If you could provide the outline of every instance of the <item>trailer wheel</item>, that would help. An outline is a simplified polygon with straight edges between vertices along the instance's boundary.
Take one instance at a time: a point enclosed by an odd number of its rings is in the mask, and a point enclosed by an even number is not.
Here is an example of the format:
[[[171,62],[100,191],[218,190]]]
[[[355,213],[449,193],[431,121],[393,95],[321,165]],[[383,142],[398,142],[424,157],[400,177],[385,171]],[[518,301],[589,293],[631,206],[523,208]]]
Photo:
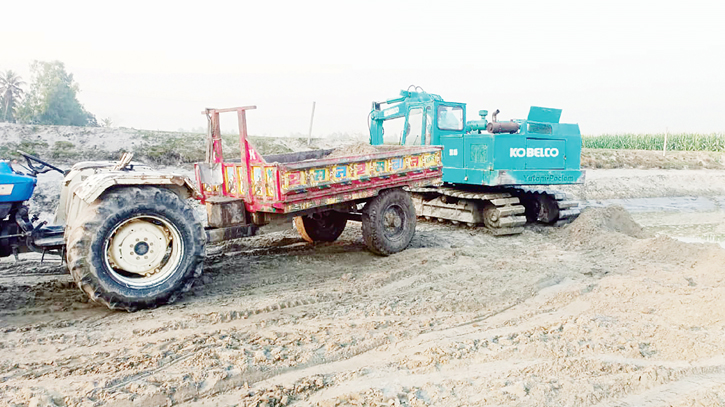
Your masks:
[[[181,293],[190,289],[194,279],[201,276],[204,256],[205,235],[201,225],[195,221],[193,210],[180,197],[166,189],[151,187],[127,187],[107,193],[88,208],[86,216],[69,228],[67,260],[72,275],[79,287],[88,294],[90,298],[111,308],[129,311],[157,306],[175,301]]]
[[[402,251],[409,245],[415,232],[416,219],[415,208],[409,193],[399,189],[393,189],[382,192],[366,204],[362,212],[362,230],[364,241],[371,252],[381,255],[388,255]]]
[[[330,242],[334,241],[341,235],[345,228],[347,223],[347,219],[344,214],[336,211],[328,211],[326,212],[296,217],[294,219],[294,224],[300,235],[308,242]]]

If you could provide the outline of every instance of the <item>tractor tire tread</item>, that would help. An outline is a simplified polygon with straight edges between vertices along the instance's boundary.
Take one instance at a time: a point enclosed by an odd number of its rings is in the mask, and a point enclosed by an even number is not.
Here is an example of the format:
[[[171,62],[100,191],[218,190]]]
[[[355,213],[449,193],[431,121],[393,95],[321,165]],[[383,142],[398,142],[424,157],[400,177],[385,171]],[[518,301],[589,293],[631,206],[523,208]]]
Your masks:
[[[153,308],[176,301],[182,293],[190,290],[196,278],[200,277],[203,271],[204,249],[206,238],[201,224],[195,221],[193,210],[180,198],[170,190],[156,187],[124,187],[107,192],[87,209],[85,215],[68,228],[67,263],[71,274],[80,289],[88,294],[90,299],[111,309],[133,312],[139,309]],[[136,297],[118,292],[105,281],[109,278],[103,275],[102,254],[93,252],[104,245],[98,241],[109,227],[108,219],[135,206],[165,214],[173,214],[178,222],[176,226],[184,241],[184,259],[180,262],[179,269],[163,282],[175,279],[169,288],[145,293],[138,292]]]

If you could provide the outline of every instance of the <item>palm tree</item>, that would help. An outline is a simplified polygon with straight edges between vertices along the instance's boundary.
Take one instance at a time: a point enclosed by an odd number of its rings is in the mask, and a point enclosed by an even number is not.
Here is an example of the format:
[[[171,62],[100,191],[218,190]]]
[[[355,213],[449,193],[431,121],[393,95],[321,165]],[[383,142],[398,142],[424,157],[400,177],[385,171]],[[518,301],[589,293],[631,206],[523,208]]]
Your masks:
[[[10,117],[12,118],[16,103],[22,98],[23,91],[20,86],[25,84],[17,74],[11,70],[7,70],[4,74],[0,74],[0,96],[4,106],[4,110],[3,121],[7,121],[9,111],[10,113]]]

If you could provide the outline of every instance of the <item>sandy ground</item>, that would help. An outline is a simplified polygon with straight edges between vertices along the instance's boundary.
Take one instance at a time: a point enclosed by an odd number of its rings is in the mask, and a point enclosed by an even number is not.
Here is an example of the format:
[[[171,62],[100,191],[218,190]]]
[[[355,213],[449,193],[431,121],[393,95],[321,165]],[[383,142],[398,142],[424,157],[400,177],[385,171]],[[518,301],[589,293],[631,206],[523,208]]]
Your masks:
[[[653,153],[637,162],[630,153],[606,153],[612,169],[589,169],[585,187],[564,187],[588,207],[575,222],[563,228],[528,227],[520,236],[494,237],[482,230],[420,221],[411,248],[390,257],[379,257],[366,252],[358,223],[351,222],[337,243],[307,245],[294,231],[267,234],[210,249],[203,276],[193,290],[174,305],[133,313],[113,312],[89,302],[56,259],[40,264],[37,256],[27,255],[19,262],[0,260],[0,406],[287,406],[467,406],[725,406],[725,273],[725,172],[717,159],[682,154],[665,164]],[[57,198],[59,176],[41,175],[39,189],[31,204],[48,221]],[[675,161],[689,170],[636,169],[644,165],[670,169]],[[188,173],[186,168],[166,168]]]
[[[139,406],[407,405],[412,406],[494,405],[511,406],[713,406],[725,404],[725,291],[722,268],[725,250],[716,244],[686,243],[669,237],[678,226],[722,230],[723,212],[719,207],[682,212],[655,208],[629,213],[621,207],[590,207],[572,224],[560,229],[533,227],[516,237],[492,237],[483,230],[420,222],[411,248],[385,259],[366,252],[358,224],[352,222],[336,243],[308,246],[293,232],[270,234],[235,242],[209,256],[203,278],[193,292],[174,305],[131,314],[114,312],[89,303],[60,265],[32,260],[0,263],[0,405]],[[699,198],[718,203],[717,185],[725,185],[721,171],[642,172],[640,194],[615,194],[626,190],[637,174],[601,172],[590,172],[587,200],[650,197],[653,179],[685,189],[668,191],[679,197],[704,190]]]

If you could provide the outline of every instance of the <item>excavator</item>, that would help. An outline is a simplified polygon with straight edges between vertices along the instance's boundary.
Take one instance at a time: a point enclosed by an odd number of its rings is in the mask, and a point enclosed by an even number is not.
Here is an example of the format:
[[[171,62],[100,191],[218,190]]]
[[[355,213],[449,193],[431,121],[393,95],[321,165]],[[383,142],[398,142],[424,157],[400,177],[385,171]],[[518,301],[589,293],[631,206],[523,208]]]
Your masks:
[[[427,93],[421,87],[411,86],[395,98],[373,103],[369,118],[370,144],[375,145],[395,144],[406,145],[443,145],[443,185],[411,189],[417,216],[471,226],[483,225],[495,235],[509,235],[521,233],[528,222],[558,226],[571,222],[580,214],[579,203],[568,194],[550,189],[554,185],[584,184],[586,172],[580,169],[581,135],[578,124],[560,123],[561,109],[531,106],[527,120],[498,121],[499,110],[494,111],[489,122],[487,109],[478,111],[480,118],[467,121],[466,103],[445,101],[439,95]]]

